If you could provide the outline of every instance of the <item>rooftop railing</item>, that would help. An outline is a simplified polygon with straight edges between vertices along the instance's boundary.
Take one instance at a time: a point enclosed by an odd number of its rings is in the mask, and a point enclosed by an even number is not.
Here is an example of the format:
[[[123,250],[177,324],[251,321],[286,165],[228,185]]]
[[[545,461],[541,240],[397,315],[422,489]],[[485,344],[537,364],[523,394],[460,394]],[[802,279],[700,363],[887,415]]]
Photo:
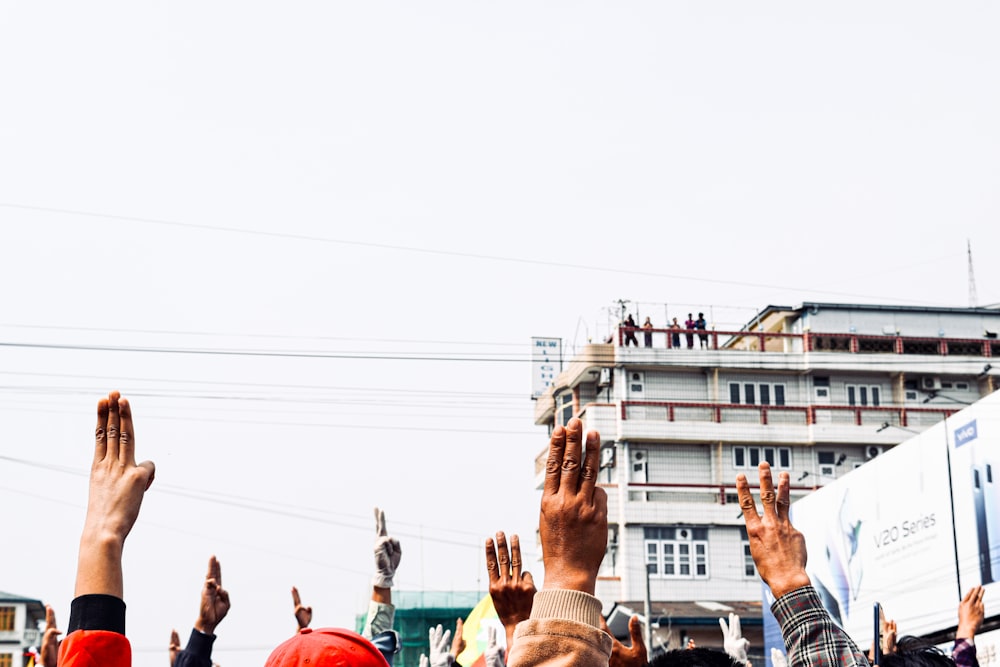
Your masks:
[[[932,355],[954,355],[987,357],[1000,356],[1000,340],[988,333],[982,339],[904,336],[892,334],[876,335],[848,333],[792,333],[749,331],[725,331],[706,329],[684,329],[627,327],[622,325],[618,330],[617,342],[619,346],[655,347],[670,349],[697,349],[775,352],[824,352]]]
[[[792,425],[837,424],[868,426],[888,425],[905,428],[909,426],[929,426],[955,413],[960,408],[930,407],[833,405],[767,405],[706,402],[658,401],[621,401],[621,420],[640,419],[649,421],[731,423],[748,423]]]

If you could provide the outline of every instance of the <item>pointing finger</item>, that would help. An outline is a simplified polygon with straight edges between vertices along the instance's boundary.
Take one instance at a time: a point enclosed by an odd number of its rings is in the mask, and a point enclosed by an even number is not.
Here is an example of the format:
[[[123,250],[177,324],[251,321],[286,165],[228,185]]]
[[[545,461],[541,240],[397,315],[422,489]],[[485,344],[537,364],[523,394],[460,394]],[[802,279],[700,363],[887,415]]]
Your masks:
[[[375,510],[376,528],[377,536],[382,537],[387,536],[387,532],[384,511],[383,511],[376,507]]]
[[[301,601],[299,593],[296,587],[292,587],[291,591],[293,602],[294,607],[297,608],[301,606]]]
[[[744,517],[748,530],[753,526],[757,526],[760,522],[760,515],[758,515],[755,502],[751,493],[748,481],[745,475],[741,473],[737,475],[736,484],[739,503],[743,512]]]

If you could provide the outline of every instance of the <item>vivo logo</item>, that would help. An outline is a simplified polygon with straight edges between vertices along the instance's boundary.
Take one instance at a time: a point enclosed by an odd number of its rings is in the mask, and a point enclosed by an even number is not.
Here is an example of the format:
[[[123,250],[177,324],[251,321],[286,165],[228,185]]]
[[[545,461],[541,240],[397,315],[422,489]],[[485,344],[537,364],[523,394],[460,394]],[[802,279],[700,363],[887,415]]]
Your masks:
[[[977,423],[975,419],[973,421],[955,430],[954,434],[955,438],[955,446],[956,448],[965,444],[977,438],[978,434],[977,429]]]

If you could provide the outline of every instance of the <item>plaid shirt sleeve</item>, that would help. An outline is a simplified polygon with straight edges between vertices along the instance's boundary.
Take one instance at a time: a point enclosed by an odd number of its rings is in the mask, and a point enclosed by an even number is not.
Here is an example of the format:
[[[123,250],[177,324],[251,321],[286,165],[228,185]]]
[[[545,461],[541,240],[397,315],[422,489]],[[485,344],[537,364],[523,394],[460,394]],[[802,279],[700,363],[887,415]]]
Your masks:
[[[969,639],[956,639],[953,649],[952,657],[957,667],[979,667],[975,643]]]
[[[868,660],[842,629],[836,625],[822,605],[818,595],[812,586],[807,586],[786,594],[774,602],[771,609],[780,625],[786,648],[790,667],[869,667]]]

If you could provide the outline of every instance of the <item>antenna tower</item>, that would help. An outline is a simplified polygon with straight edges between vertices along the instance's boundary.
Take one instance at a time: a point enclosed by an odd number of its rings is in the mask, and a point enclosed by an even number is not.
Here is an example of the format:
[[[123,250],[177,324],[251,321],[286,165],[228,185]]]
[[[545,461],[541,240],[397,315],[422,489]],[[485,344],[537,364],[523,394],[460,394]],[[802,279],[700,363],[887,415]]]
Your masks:
[[[967,238],[968,277],[968,287],[969,307],[974,308],[978,306],[972,254],[971,251],[971,242]]]

